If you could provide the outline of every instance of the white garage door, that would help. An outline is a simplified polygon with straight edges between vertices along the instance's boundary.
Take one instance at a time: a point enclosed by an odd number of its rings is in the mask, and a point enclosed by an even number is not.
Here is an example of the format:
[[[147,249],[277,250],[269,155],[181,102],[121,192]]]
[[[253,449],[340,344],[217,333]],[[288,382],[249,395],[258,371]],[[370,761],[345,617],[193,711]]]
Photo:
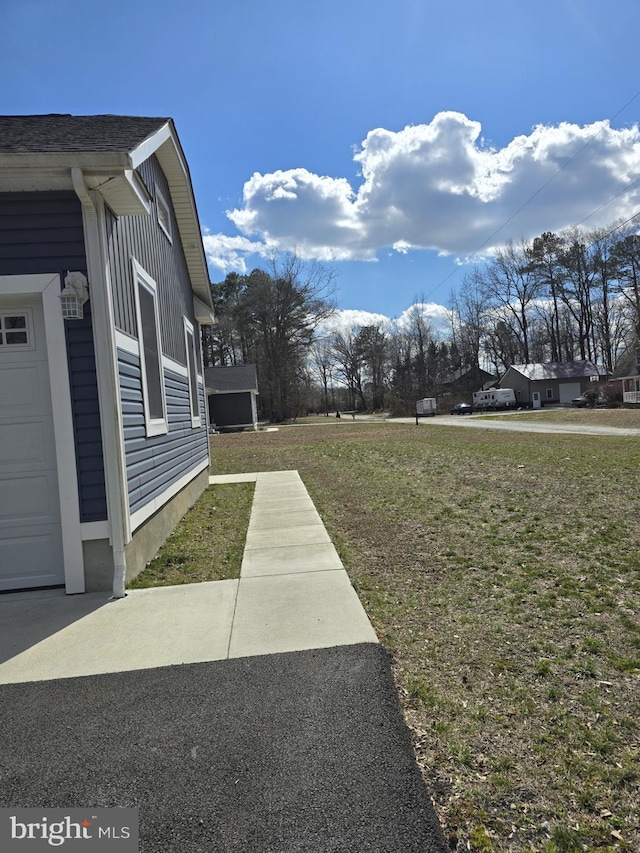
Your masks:
[[[581,388],[580,383],[560,383],[559,388],[559,398],[561,403],[570,403],[573,398],[580,396],[581,392]]]
[[[64,577],[58,484],[46,343],[41,301],[35,299],[18,301],[18,297],[0,297],[0,591],[64,584]]]

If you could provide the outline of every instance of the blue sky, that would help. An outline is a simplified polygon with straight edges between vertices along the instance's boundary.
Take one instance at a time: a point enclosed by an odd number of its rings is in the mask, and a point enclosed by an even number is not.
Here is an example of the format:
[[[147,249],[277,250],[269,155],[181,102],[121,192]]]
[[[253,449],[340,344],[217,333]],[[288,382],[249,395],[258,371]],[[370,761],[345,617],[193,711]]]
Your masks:
[[[395,318],[424,296],[436,321],[473,259],[509,238],[516,240],[580,223],[600,227],[640,210],[640,183],[625,189],[640,177],[640,79],[637,41],[640,30],[640,6],[636,0],[536,0],[460,0],[453,2],[398,0],[126,0],[0,0],[0,111],[5,114],[108,113],[173,117],[190,166],[213,281],[258,266],[275,250],[295,249],[305,257],[330,262],[336,273],[338,306],[356,320],[363,311]]]

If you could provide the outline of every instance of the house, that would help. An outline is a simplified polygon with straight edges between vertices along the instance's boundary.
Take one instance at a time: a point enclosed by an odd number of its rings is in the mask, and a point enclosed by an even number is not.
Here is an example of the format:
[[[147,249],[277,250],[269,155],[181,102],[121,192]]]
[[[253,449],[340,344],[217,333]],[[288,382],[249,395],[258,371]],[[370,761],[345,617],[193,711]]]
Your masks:
[[[569,404],[573,398],[581,395],[591,383],[607,378],[607,372],[605,368],[590,361],[585,360],[565,363],[536,363],[511,365],[499,382],[501,388],[513,388],[518,404],[537,407],[546,404]]]
[[[193,190],[185,158],[172,119],[111,116],[0,116],[0,499],[0,590],[63,585],[68,593],[107,589],[122,597],[126,582],[141,570],[208,484],[209,448],[199,326],[213,321],[210,287]]]
[[[256,365],[251,364],[205,368],[205,384],[208,403],[210,425],[220,430],[228,429],[257,428],[257,399],[258,391]]]
[[[453,371],[447,375],[441,385],[441,393],[449,393],[453,396],[466,397],[470,397],[473,392],[486,387],[492,383],[497,381],[496,377],[476,365],[471,366],[465,365]]]
[[[640,347],[637,342],[636,344],[627,349],[616,365],[612,378],[619,381],[621,385],[622,400],[625,405],[634,406],[640,405]]]

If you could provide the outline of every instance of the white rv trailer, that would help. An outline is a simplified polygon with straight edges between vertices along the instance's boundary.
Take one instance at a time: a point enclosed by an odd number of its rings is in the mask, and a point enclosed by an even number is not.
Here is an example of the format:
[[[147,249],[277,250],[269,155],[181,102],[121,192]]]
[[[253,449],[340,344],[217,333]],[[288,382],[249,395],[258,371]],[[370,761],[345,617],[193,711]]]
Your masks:
[[[485,391],[473,392],[473,409],[478,411],[494,409],[493,410],[512,408],[516,407],[516,399],[514,390],[510,388],[498,388]]]

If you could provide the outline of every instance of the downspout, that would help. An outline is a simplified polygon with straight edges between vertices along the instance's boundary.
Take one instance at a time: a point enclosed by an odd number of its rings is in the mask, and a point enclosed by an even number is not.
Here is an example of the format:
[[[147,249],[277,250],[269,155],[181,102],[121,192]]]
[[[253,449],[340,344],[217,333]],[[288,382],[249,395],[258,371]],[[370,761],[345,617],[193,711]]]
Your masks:
[[[96,369],[102,431],[104,468],[110,537],[114,564],[113,587],[113,598],[125,597],[126,569],[125,545],[128,540],[126,511],[122,497],[126,485],[120,449],[121,426],[118,407],[112,402],[118,398],[119,388],[115,357],[116,349],[111,297],[109,285],[105,278],[97,209],[90,195],[81,169],[73,166],[71,174],[74,189],[82,205],[82,209],[92,310],[96,360]]]

